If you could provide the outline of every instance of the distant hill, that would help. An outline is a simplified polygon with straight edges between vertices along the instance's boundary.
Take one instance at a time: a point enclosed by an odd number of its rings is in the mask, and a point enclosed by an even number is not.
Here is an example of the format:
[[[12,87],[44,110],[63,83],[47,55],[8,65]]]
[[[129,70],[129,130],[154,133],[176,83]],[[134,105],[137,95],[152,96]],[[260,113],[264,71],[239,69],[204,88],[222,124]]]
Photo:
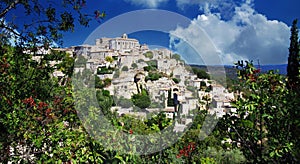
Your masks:
[[[286,75],[287,73],[287,64],[283,64],[279,65],[260,65],[261,72],[265,73],[271,70],[278,71],[279,74]],[[236,70],[234,66],[232,65],[225,65],[223,66],[209,66],[210,68],[211,69],[217,72],[220,71],[220,75],[223,71],[223,67],[225,69],[226,75],[227,77],[232,78],[236,78]],[[207,66],[203,65],[189,65],[192,67],[196,67],[204,70],[207,71]],[[255,67],[258,68],[257,64]],[[217,74],[219,73],[215,73]]]
[[[288,74],[287,73],[287,64],[283,64],[279,65],[261,65],[260,67],[262,71],[263,72],[267,72],[271,70],[275,70],[276,72],[276,70],[280,71],[277,73],[284,75]]]
[[[223,76],[223,72],[225,68],[226,77],[231,78],[229,79],[233,79],[237,78],[236,72],[236,68],[235,70],[234,66],[219,66],[215,65],[217,66],[209,66],[209,68],[209,69],[213,71],[215,75],[218,75]],[[208,71],[207,68],[208,66],[202,65],[189,65],[192,67],[196,67],[202,69],[206,71]]]

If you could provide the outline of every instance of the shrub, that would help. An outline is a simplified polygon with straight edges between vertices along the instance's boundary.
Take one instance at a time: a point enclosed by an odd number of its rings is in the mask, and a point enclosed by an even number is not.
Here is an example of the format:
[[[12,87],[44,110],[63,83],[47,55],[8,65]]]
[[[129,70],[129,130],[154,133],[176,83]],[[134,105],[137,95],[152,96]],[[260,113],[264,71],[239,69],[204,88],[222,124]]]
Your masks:
[[[135,69],[136,68],[138,68],[138,65],[136,63],[132,63],[131,66],[131,67]]]
[[[149,66],[145,66],[144,68],[143,66],[144,71],[146,71],[147,72],[157,70],[153,67]]]
[[[206,89],[205,92],[209,92],[213,90],[213,88],[210,84]]]
[[[200,83],[200,87],[206,87],[206,82],[202,81]]]
[[[122,66],[122,71],[128,71],[128,69],[129,71],[128,66],[124,66],[123,68]]]
[[[155,81],[162,77],[162,74],[161,74],[157,72],[149,72],[148,76],[146,76],[145,81],[152,80],[150,81]]]
[[[144,109],[150,106],[151,102],[150,98],[147,91],[144,88],[140,94],[134,94],[132,97],[132,101],[134,105],[142,109]]]
[[[198,89],[196,87],[192,86],[187,86],[186,89],[192,92],[194,92]]]
[[[112,63],[114,61],[113,57],[109,56],[106,56],[105,59],[105,61]]]
[[[95,88],[102,89],[109,86],[110,84],[111,86],[111,82],[112,80],[108,78],[107,78],[103,80],[102,80],[97,76],[95,76]]]
[[[175,78],[171,79],[177,84],[180,83],[180,79]]]
[[[199,68],[193,67],[192,68],[192,72],[193,70],[194,74],[196,74],[198,78],[203,79],[210,79],[210,78],[209,74],[205,71]]]
[[[114,69],[113,68],[109,68],[103,67],[105,68],[98,68],[97,71],[98,76],[99,75],[108,74],[112,74]]]
[[[174,54],[170,57],[173,59],[177,59],[176,60],[180,61],[181,59],[180,55],[176,54]]]
[[[143,59],[140,59],[136,62],[141,63],[145,62],[144,61]]]
[[[149,51],[145,53],[144,52],[144,56],[151,59],[153,58],[153,52]]]
[[[120,74],[120,70],[116,70],[113,76],[113,78],[119,78]]]
[[[149,66],[157,69],[158,68],[157,64],[157,60],[151,60],[146,62],[148,65]]]

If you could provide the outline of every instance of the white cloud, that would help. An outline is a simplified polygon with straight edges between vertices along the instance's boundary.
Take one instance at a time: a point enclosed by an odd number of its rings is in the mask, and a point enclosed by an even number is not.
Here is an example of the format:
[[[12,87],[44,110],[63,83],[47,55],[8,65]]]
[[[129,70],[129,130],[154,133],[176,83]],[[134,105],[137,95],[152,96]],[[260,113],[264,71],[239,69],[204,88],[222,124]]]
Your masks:
[[[168,2],[170,0],[124,0],[132,4],[145,7],[153,8],[157,8],[160,4]]]
[[[286,63],[287,59],[290,33],[289,27],[284,23],[274,20],[269,20],[263,15],[256,12],[252,7],[251,0],[249,0],[240,6],[234,9],[232,16],[229,20],[224,20],[220,17],[223,15],[219,12],[217,13],[207,12],[202,15],[200,15],[192,21],[190,26],[185,29],[179,28],[171,32],[171,34],[183,37],[196,45],[197,49],[205,49],[201,52],[207,51],[207,47],[202,47],[203,43],[207,43],[209,40],[205,38],[203,34],[206,33],[216,48],[215,48],[224,64],[232,64],[238,60],[244,59],[255,60],[259,59],[262,64],[279,64]],[[186,47],[181,40],[181,42],[174,42],[174,37],[171,36],[170,45],[180,53],[185,53]],[[207,54],[199,54],[202,56],[207,56]],[[203,33],[199,28],[203,29]],[[195,61],[192,58],[191,61]]]
[[[229,11],[233,11],[235,7],[239,4],[241,0],[176,0],[177,5],[180,9],[185,10],[186,7],[192,5],[197,5],[199,6],[199,10],[205,13],[209,13],[211,10],[216,11],[222,14],[223,17],[226,18],[226,19],[231,17],[232,12]]]

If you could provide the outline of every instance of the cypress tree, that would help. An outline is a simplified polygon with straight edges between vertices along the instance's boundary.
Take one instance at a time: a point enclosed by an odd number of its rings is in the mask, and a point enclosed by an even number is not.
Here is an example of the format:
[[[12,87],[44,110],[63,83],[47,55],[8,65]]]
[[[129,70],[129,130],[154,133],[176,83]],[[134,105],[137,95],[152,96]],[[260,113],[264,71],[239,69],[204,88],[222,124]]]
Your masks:
[[[291,31],[290,44],[289,51],[288,64],[287,69],[288,85],[289,89],[294,89],[298,88],[299,84],[299,47],[298,36],[297,19],[295,19],[292,26]]]

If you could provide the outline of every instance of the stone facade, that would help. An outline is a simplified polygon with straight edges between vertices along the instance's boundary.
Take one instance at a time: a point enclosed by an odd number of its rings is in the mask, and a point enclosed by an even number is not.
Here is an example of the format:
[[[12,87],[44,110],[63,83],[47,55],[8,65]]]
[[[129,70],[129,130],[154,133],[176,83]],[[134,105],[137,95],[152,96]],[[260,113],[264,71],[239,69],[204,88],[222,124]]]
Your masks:
[[[130,39],[126,34],[122,34],[124,35],[120,38],[116,38],[109,40],[109,49],[110,49],[123,52],[129,52],[133,49],[138,49],[140,46],[139,42],[137,41],[139,40],[134,39]]]

